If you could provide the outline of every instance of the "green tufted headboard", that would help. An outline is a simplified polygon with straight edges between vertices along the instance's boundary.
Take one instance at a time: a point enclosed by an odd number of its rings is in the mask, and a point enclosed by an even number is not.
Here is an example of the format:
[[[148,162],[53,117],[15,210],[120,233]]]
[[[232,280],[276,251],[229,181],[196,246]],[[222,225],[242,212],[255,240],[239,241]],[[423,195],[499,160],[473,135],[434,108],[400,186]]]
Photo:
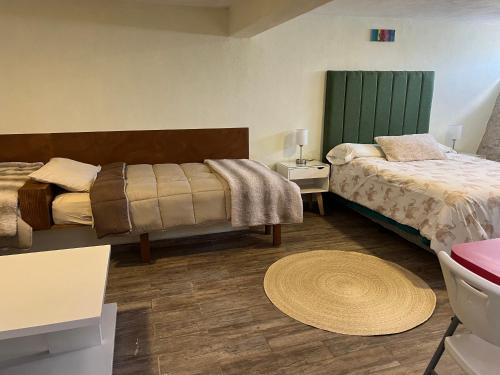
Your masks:
[[[432,102],[434,81],[434,72],[428,71],[327,71],[326,86],[323,141],[323,158],[331,148],[341,143],[373,143],[373,137],[384,135],[397,135],[421,133],[427,133],[429,129],[429,122]]]

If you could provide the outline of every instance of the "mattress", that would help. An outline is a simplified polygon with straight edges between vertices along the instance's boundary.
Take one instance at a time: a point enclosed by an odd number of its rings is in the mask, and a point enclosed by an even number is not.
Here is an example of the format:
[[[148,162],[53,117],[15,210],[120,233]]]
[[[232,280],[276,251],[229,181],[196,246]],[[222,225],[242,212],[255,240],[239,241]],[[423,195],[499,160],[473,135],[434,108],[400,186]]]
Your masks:
[[[500,237],[500,163],[460,154],[447,154],[448,159],[407,162],[390,162],[382,158],[358,158],[344,165],[332,167],[330,190],[346,199],[362,205],[401,223],[417,229],[421,235],[429,239],[433,250],[450,252],[454,244]]]
[[[52,213],[54,224],[71,224],[92,225],[93,222],[92,217],[91,205],[89,193],[66,193],[58,195],[53,201],[52,206]]]

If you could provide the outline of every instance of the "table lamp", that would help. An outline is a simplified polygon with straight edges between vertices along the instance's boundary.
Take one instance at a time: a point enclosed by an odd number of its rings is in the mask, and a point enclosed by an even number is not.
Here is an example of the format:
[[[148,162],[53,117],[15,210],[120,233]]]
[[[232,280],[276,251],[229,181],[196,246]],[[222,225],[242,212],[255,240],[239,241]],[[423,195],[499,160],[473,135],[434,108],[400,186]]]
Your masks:
[[[301,166],[305,166],[307,162],[303,158],[302,154],[302,150],[303,146],[308,144],[308,130],[306,129],[297,129],[296,132],[296,144],[301,147],[300,148],[300,154],[299,159],[296,159],[296,164]]]
[[[448,128],[449,135],[451,140],[452,140],[452,148],[455,149],[455,145],[457,140],[458,140],[462,137],[463,129],[463,125],[450,125]]]

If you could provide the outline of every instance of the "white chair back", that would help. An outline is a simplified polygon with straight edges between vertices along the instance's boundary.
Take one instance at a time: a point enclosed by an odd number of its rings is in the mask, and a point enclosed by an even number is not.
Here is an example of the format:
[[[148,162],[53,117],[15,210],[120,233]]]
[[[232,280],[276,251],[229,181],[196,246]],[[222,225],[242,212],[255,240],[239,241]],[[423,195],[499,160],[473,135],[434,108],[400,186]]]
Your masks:
[[[493,283],[473,273],[456,262],[446,252],[441,251],[438,255],[445,281],[451,306],[456,315],[467,329],[477,336],[495,345],[500,346],[500,286]]]

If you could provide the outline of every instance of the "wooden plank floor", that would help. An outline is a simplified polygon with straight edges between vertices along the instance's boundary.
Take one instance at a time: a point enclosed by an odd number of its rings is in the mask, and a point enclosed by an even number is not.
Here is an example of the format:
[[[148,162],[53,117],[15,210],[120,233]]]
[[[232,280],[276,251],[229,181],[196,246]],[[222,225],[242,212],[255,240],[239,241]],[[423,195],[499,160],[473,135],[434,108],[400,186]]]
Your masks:
[[[313,213],[306,213],[304,224],[283,227],[283,246],[278,249],[271,247],[271,238],[260,231],[205,236],[200,238],[153,245],[154,265],[141,264],[137,250],[130,246],[123,246],[113,250],[106,301],[118,303],[114,372],[118,375],[135,374],[301,374],[421,374],[452,317],[437,258],[352,212],[344,209],[336,209],[327,216],[321,217]],[[396,262],[422,277],[433,289],[437,296],[437,307],[431,319],[415,329],[401,334],[375,337],[348,336],[319,330],[300,323],[279,312],[268,300],[262,286],[265,271],[273,262],[289,254],[317,249],[329,249],[363,252]],[[454,362],[445,355],[438,368],[439,374],[461,374]]]

